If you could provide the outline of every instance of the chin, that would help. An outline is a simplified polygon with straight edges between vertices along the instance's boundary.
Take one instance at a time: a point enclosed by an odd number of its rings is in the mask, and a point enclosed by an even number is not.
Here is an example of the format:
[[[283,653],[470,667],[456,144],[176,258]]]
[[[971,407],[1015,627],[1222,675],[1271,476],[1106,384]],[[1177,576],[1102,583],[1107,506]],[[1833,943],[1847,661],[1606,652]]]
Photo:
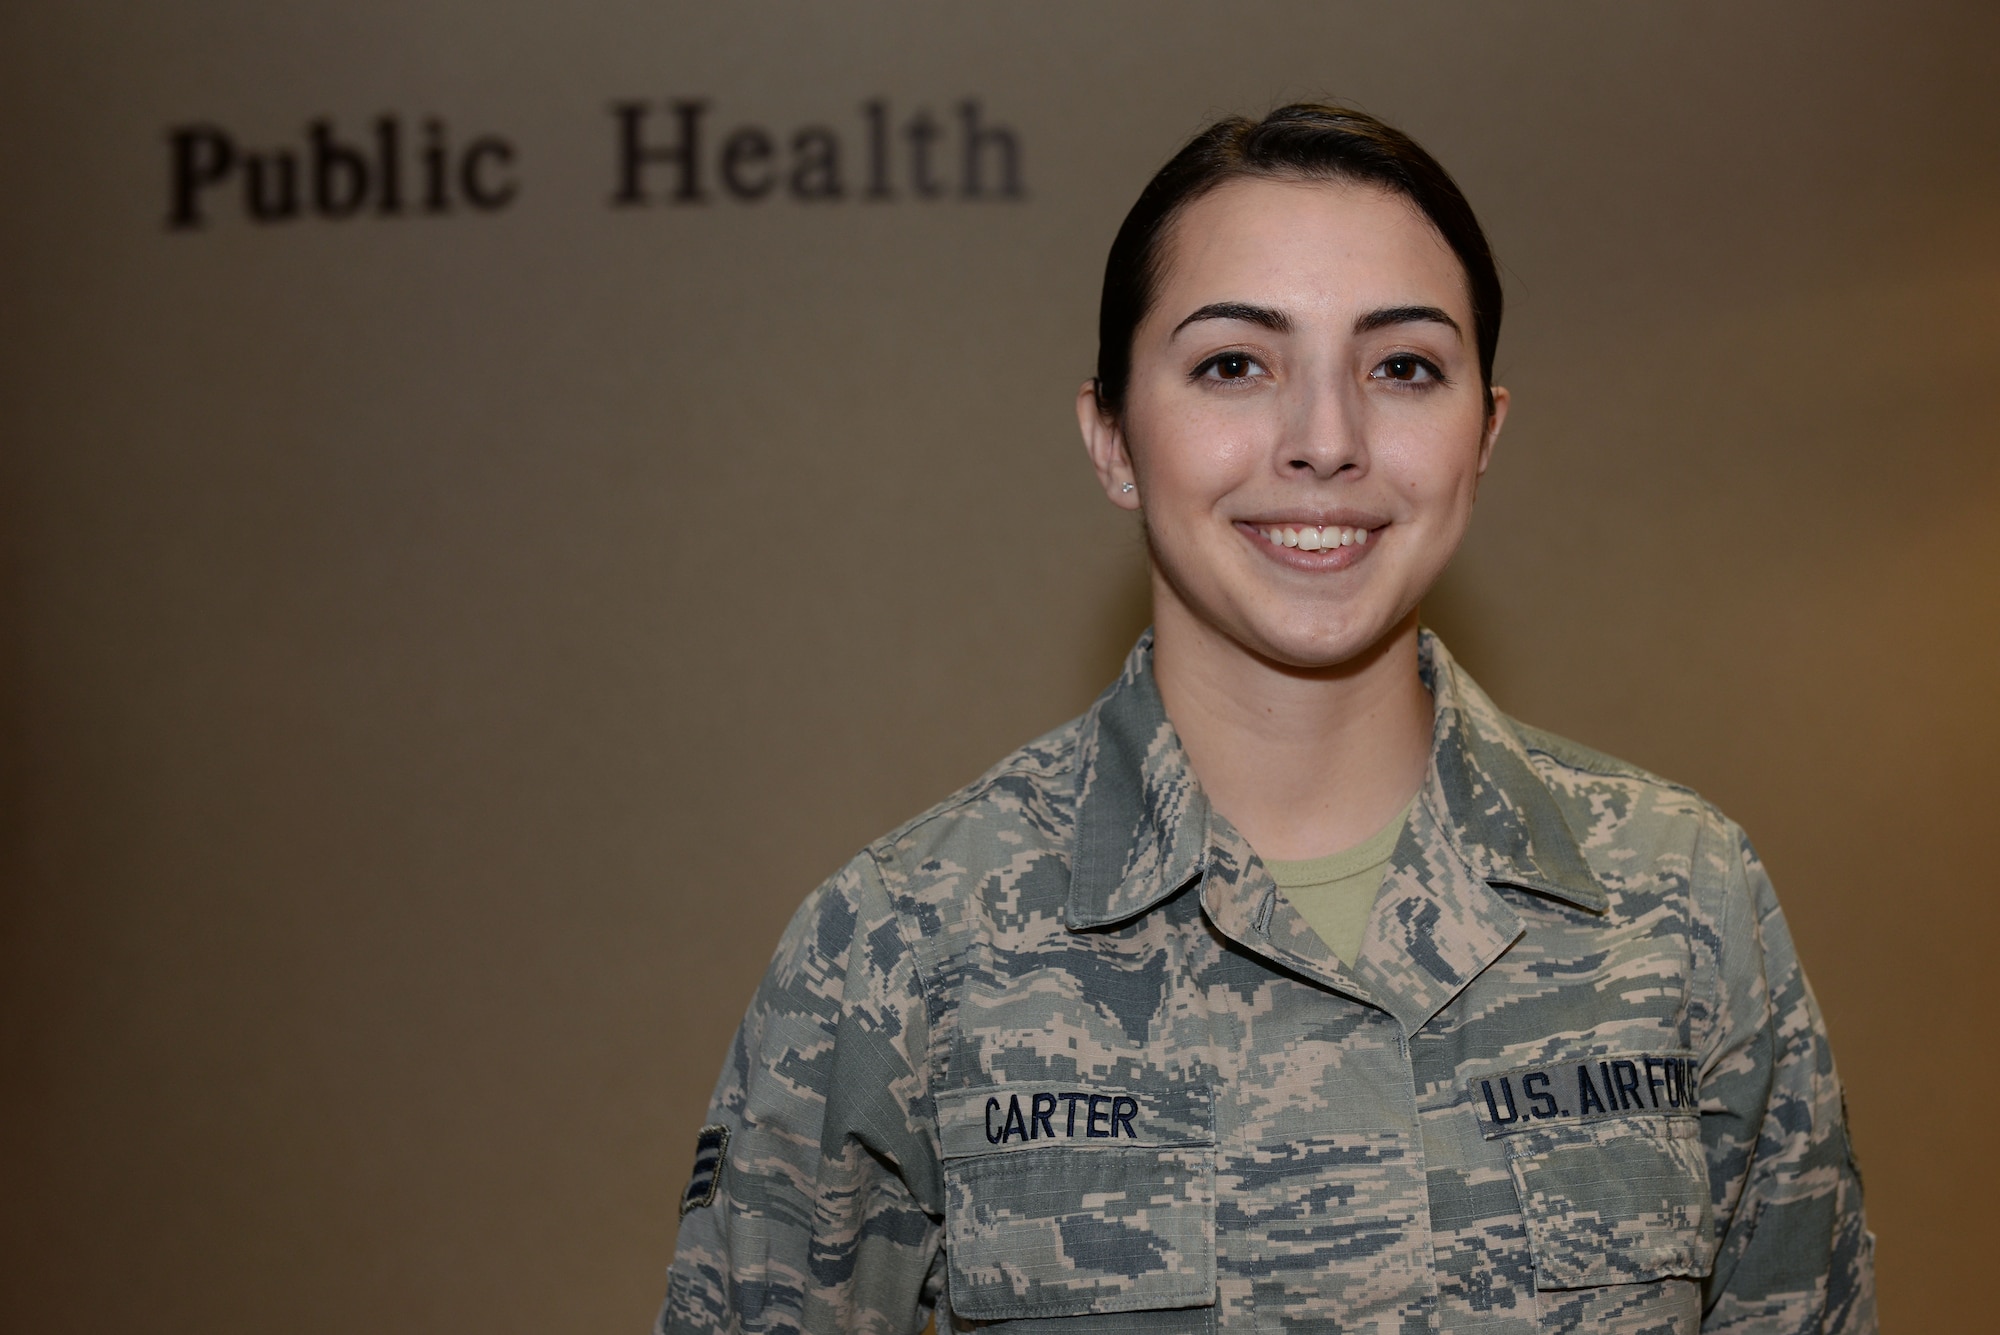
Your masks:
[[[1394,630],[1396,622],[1344,616],[1336,618],[1297,618],[1261,627],[1250,645],[1267,658],[1290,667],[1309,670],[1335,668],[1365,655]]]

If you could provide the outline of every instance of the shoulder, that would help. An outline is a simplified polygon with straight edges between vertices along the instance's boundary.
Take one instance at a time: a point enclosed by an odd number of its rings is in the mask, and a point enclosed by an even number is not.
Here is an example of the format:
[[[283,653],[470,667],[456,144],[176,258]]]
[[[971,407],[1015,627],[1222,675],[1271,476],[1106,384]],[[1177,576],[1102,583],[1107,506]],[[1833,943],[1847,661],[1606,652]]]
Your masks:
[[[1776,893],[1745,830],[1692,788],[1563,737],[1511,721],[1539,777],[1555,797],[1592,872],[1626,914],[1662,909],[1681,923],[1697,956],[1707,967],[1724,974],[1771,966],[1770,955],[1788,957],[1791,949]]]
[[[997,860],[1006,861],[1025,849],[1066,842],[1074,823],[1077,744],[1083,720],[1074,719],[1015,750],[966,786],[871,843],[865,852],[888,876],[947,858],[970,870]]]
[[[1509,718],[1537,775],[1556,798],[1587,853],[1592,844],[1642,838],[1657,840],[1736,840],[1741,832],[1717,807],[1691,787],[1565,737]]]
[[[963,788],[862,848],[803,899],[783,932],[763,988],[817,995],[857,962],[873,972],[891,973],[913,957],[930,958],[986,918],[984,903],[1004,886],[1028,885],[1065,893],[1075,797],[1075,762],[1081,719],[1072,721],[1020,747]]]
[[[901,925],[904,942],[917,956],[926,975],[949,968],[945,962],[1012,923],[1014,931],[1031,921],[1042,931],[1061,921],[1068,893],[1071,843],[1075,824],[1078,748],[1084,720],[1079,717],[1018,748],[966,786],[868,845],[858,856]]]
[[[1762,872],[1743,828],[1693,788],[1572,740],[1510,719],[1536,774],[1554,798],[1588,866],[1603,887],[1630,912],[1652,905],[1667,909],[1699,936],[1712,936],[1717,950],[1744,913],[1759,911],[1750,902]]]
[[[1777,907],[1742,828],[1689,786],[1545,730],[1514,724],[1532,766],[1555,800],[1589,869],[1611,899],[1606,925],[1674,942],[1689,971],[1691,1031],[1697,1047],[1705,1049],[1740,1003],[1728,1000],[1745,979],[1765,973],[1772,944],[1756,923]]]
[[[1508,721],[1532,756],[1550,765],[1581,773],[1595,774],[1686,791],[1692,790],[1637,766],[1573,740],[1509,717]]]

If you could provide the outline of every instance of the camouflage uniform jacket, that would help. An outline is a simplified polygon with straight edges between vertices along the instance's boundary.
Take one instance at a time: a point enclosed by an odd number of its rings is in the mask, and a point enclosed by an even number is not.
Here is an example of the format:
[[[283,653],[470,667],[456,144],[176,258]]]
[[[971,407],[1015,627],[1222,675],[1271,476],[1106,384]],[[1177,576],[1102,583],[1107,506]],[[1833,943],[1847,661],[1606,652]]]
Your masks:
[[[1082,718],[1026,746],[950,800],[871,846],[808,898],[786,932],[722,1071],[688,1192],[660,1330],[918,1332],[934,1306],[940,1331],[993,1323],[1024,1331],[1872,1332],[1872,1253],[1826,1034],[1767,878],[1740,830],[1690,791],[1506,718],[1426,632],[1421,666],[1435,703],[1433,764],[1392,860],[1355,966],[1344,967],[1278,892],[1246,841],[1207,804],[1162,707],[1143,638],[1120,678]]]

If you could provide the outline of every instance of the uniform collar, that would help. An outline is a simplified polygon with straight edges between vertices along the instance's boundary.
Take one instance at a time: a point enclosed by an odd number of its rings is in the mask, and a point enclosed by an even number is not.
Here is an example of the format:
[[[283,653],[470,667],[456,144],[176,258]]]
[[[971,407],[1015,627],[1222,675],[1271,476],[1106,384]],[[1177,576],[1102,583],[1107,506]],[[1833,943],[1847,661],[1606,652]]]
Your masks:
[[[1239,836],[1210,811],[1164,708],[1152,672],[1152,633],[1147,631],[1129,654],[1120,676],[1085,715],[1079,741],[1078,803],[1066,924],[1075,931],[1122,921],[1152,908],[1209,869],[1240,868],[1248,853]],[[1597,913],[1608,904],[1553,796],[1535,772],[1519,733],[1428,629],[1420,633],[1420,669],[1434,699],[1433,760],[1420,805],[1432,815],[1438,836],[1463,865],[1467,880],[1524,888]],[[1407,852],[1419,817],[1398,852]]]
[[[1149,628],[1130,652],[1120,676],[1085,716],[1079,743],[1078,809],[1074,835],[1071,888],[1066,923],[1073,931],[1127,919],[1154,906],[1196,877],[1208,859],[1210,811],[1160,697],[1151,668],[1153,636]]]

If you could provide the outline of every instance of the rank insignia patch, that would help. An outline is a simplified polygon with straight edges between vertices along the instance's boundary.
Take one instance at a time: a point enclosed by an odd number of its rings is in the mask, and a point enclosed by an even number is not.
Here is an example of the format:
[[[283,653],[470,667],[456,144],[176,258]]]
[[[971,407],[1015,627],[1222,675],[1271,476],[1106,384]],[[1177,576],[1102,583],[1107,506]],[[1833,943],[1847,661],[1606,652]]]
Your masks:
[[[729,1138],[729,1129],[720,1123],[703,1126],[698,1134],[694,1169],[678,1209],[683,1217],[691,1210],[711,1205],[717,1194]]]

